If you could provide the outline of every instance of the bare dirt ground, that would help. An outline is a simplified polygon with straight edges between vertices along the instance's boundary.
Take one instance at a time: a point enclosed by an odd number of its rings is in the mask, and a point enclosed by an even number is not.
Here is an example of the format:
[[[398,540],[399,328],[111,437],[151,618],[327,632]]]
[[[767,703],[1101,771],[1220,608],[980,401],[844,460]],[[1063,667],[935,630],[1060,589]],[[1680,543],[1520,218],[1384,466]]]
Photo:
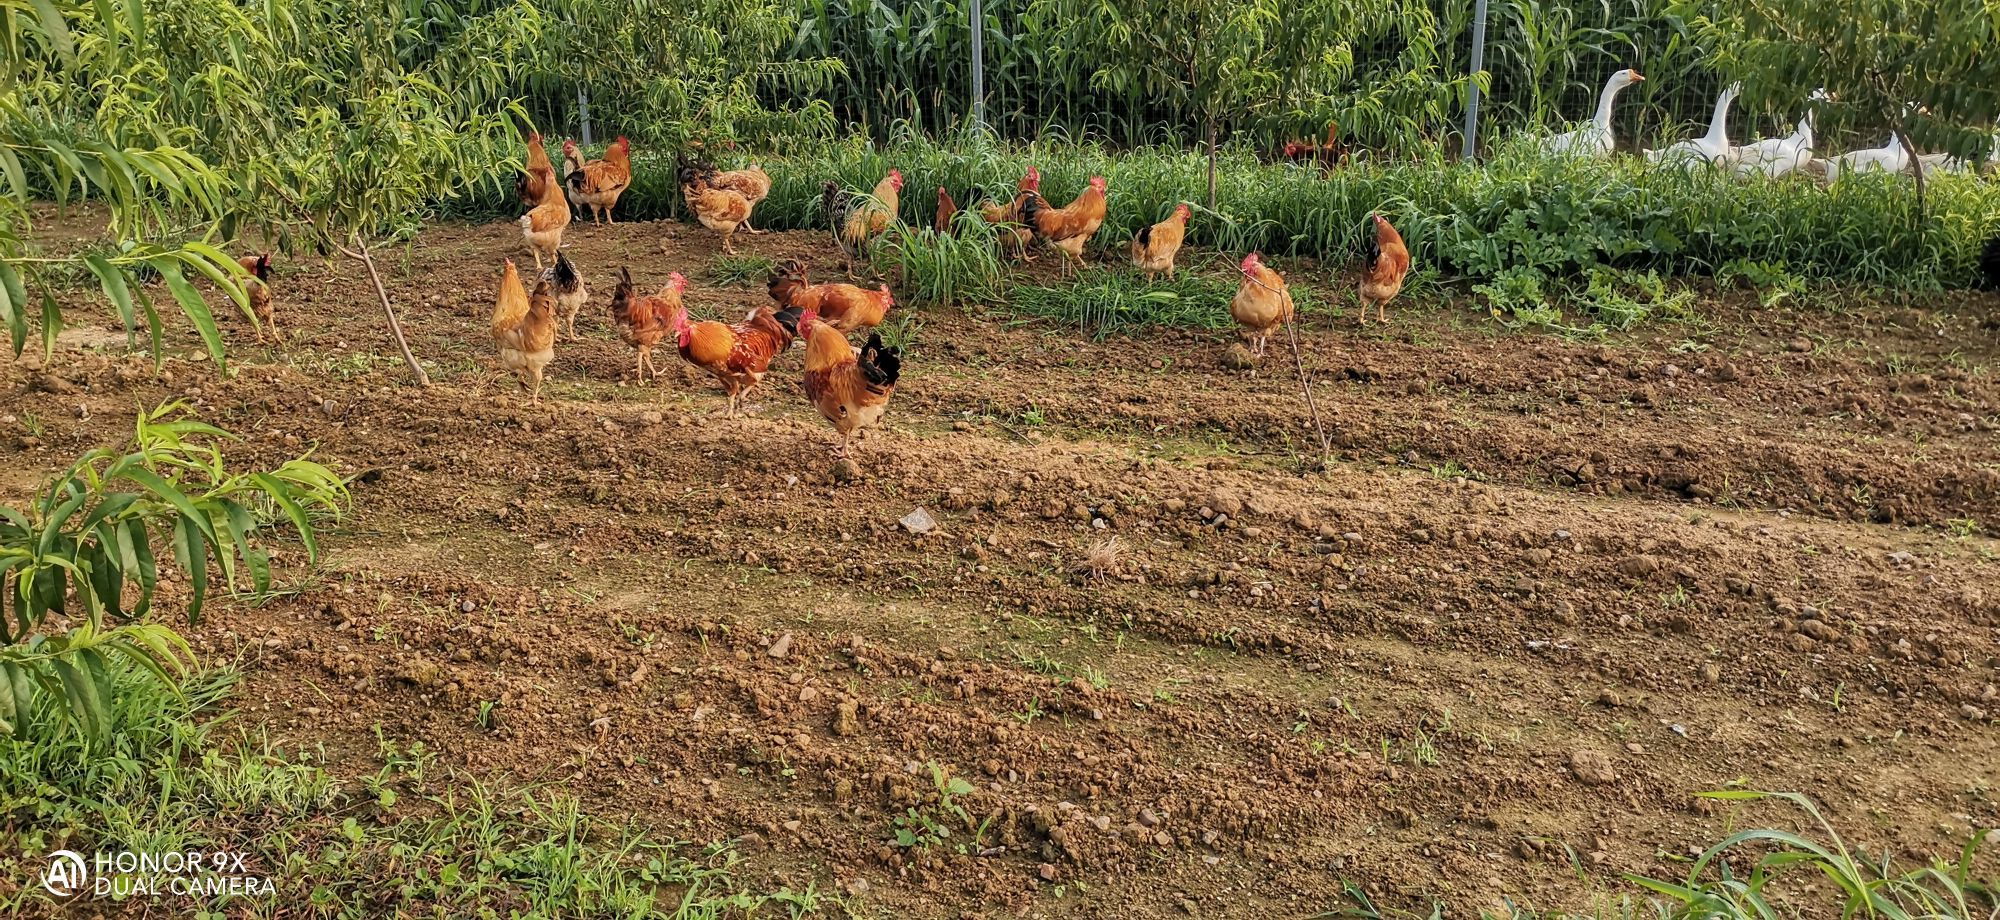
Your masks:
[[[1222,335],[1165,331],[1099,342],[1002,312],[919,310],[887,429],[861,443],[862,479],[842,484],[830,474],[831,431],[798,394],[799,351],[779,358],[755,416],[725,420],[713,382],[677,361],[665,381],[636,387],[605,308],[619,264],[650,287],[683,270],[698,315],[737,316],[766,295],[712,282],[713,235],[674,223],[573,228],[568,250],[596,292],[537,406],[500,377],[485,327],[501,258],[527,259],[513,224],[437,226],[391,258],[388,281],[437,387],[411,387],[357,266],[286,259],[276,284],[286,347],[259,347],[235,318],[231,377],[193,355],[155,370],[100,321],[76,322],[53,361],[0,362],[0,493],[12,500],[83,449],[123,438],[133,409],[179,396],[245,437],[234,464],[275,462],[304,448],[356,479],[352,515],[324,540],[328,559],[266,604],[219,604],[194,635],[209,653],[245,662],[239,722],[354,774],[373,772],[377,730],[478,773],[562,783],[588,804],[687,840],[738,840],[759,879],[841,892],[860,916],[1300,917],[1338,906],[1347,880],[1392,906],[1588,908],[1631,891],[1617,873],[1683,874],[1686,854],[1739,826],[1796,820],[1777,808],[1721,809],[1694,794],[1731,785],[1811,792],[1854,841],[1904,855],[1953,853],[1972,828],[2000,825],[1992,765],[2000,762],[2000,543],[2000,336],[1993,297],[1948,296],[1830,310],[1763,310],[1736,292],[1704,296],[1700,320],[1599,343],[1512,332],[1462,304],[1404,303],[1392,330],[1356,332],[1344,317],[1308,316],[1304,352],[1340,449],[1329,470],[1305,473],[1312,436],[1289,362],[1248,374],[1221,367]],[[744,251],[835,264],[821,235],[738,237]],[[893,818],[913,810],[950,831],[930,848],[897,847]],[[932,767],[974,786],[944,808]],[[919,537],[896,522],[919,507],[940,525]]]

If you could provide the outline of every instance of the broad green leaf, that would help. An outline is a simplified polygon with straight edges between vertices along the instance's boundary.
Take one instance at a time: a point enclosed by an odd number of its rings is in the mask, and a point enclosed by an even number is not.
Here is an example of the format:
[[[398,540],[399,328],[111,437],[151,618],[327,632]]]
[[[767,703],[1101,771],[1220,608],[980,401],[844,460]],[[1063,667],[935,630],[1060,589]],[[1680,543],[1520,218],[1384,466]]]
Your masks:
[[[170,257],[160,257],[151,260],[151,264],[161,273],[176,300],[200,334],[211,356],[219,366],[226,366],[224,347],[220,332],[205,302],[198,291],[184,278],[177,259]]]

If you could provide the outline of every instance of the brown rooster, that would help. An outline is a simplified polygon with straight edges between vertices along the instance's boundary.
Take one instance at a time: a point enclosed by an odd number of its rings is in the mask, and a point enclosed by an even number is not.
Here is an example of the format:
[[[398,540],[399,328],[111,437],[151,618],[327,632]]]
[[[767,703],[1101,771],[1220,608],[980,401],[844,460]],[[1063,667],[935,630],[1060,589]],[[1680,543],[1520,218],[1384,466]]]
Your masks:
[[[637,293],[628,269],[621,268],[619,281],[611,302],[612,315],[619,328],[621,338],[638,351],[635,380],[643,385],[649,372],[657,379],[660,372],[651,359],[652,350],[672,332],[675,314],[683,311],[682,296],[686,286],[686,279],[678,272],[671,273],[667,285],[659,295],[650,296]]]
[[[684,306],[674,311],[669,324],[677,338],[678,350],[684,359],[707,370],[723,384],[729,396],[728,414],[733,417],[743,396],[762,380],[773,358],[789,346],[794,336],[797,313],[774,314],[769,308],[758,306],[742,323],[726,324],[716,321],[691,322]]]
[[[1368,324],[1368,309],[1372,305],[1376,308],[1378,322],[1386,323],[1385,305],[1395,298],[1401,290],[1410,266],[1410,254],[1396,228],[1379,213],[1371,216],[1376,232],[1367,254],[1365,268],[1359,285],[1360,311],[1360,325]]]
[[[582,162],[565,178],[571,196],[579,204],[590,208],[594,223],[604,221],[616,225],[613,210],[620,196],[630,185],[632,178],[629,141],[622,135],[608,146],[601,160]],[[572,144],[565,147],[566,163],[578,157]]]
[[[491,333],[504,367],[515,374],[534,402],[539,402],[539,392],[545,367],[553,358],[553,345],[556,334],[555,303],[548,282],[538,282],[532,298],[525,290],[515,262],[506,260],[491,322]]]
[[[815,312],[825,322],[843,333],[879,326],[894,303],[894,299],[886,283],[872,291],[847,283],[811,284],[803,262],[791,259],[774,270],[767,284],[767,291],[780,306],[794,310]]]
[[[1073,271],[1081,265],[1083,248],[1103,223],[1107,212],[1107,182],[1102,176],[1092,176],[1087,187],[1066,207],[1052,210],[1039,194],[1032,194],[1024,200],[1021,212],[1022,222],[1031,227],[1037,237],[1050,243],[1070,257],[1065,263],[1065,270]]]
[[[798,319],[798,329],[808,338],[804,382],[805,395],[842,436],[834,456],[844,458],[855,432],[878,425],[900,376],[900,355],[898,349],[885,347],[879,334],[872,333],[858,355],[843,335],[831,325],[820,321],[816,312],[807,309]]]
[[[934,224],[934,231],[939,235],[949,234],[952,220],[960,211],[959,207],[949,194],[945,186],[940,185],[937,189],[937,209]]]
[[[257,341],[264,342],[267,329],[273,338],[283,342],[276,326],[272,290],[269,285],[271,275],[270,254],[266,252],[253,256],[245,256],[238,260],[240,266],[252,276],[243,286],[253,314],[258,322]]]
[[[547,180],[538,170],[548,170],[553,174],[553,165],[544,147],[542,135],[538,131],[530,133],[527,139],[527,155],[523,171],[517,174],[516,187],[517,196],[523,205],[531,208],[541,202]]]

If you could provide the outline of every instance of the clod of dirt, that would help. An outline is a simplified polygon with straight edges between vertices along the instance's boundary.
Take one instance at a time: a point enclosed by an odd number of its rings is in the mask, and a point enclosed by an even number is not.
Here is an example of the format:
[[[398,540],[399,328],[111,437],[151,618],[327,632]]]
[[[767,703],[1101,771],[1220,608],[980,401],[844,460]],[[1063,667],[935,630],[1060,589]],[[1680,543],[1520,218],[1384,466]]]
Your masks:
[[[1604,785],[1614,782],[1617,777],[1608,757],[1601,752],[1580,749],[1570,754],[1570,765],[1573,772],[1584,784],[1593,786]]]
[[[1059,876],[1058,868],[1054,865],[1049,863],[1041,863],[1038,868],[1038,875],[1043,881],[1053,882],[1057,880]]]
[[[1807,353],[1814,350],[1814,343],[1809,339],[1802,337],[1791,339],[1789,346],[1789,350],[1797,353]]]
[[[1623,558],[1613,566],[1618,573],[1631,577],[1640,578],[1648,576],[1658,571],[1660,567],[1660,560],[1648,555],[1636,555]]]
[[[1248,370],[1254,368],[1256,364],[1255,358],[1245,346],[1239,343],[1231,346],[1224,352],[1220,359],[1223,366],[1228,369],[1235,370]]]
[[[1206,506],[1215,512],[1233,517],[1239,516],[1243,510],[1244,502],[1238,494],[1232,490],[1226,489],[1216,489],[1210,496]]]
[[[1818,619],[1807,619],[1799,622],[1798,627],[1799,631],[1815,640],[1823,642],[1832,642],[1839,641],[1842,637],[1842,633],[1836,628]]]
[[[861,477],[861,470],[858,463],[850,458],[844,458],[835,464],[831,471],[836,482],[845,483],[853,481]]]
[[[792,648],[793,640],[792,634],[788,632],[782,635],[765,650],[770,657],[781,659],[787,657]]]
[[[932,532],[938,527],[935,520],[925,509],[917,508],[899,520],[899,525],[909,533],[920,535]]]
[[[835,735],[840,736],[851,736],[857,734],[859,730],[858,713],[858,702],[849,700],[839,703],[836,707],[835,719],[832,728]]]

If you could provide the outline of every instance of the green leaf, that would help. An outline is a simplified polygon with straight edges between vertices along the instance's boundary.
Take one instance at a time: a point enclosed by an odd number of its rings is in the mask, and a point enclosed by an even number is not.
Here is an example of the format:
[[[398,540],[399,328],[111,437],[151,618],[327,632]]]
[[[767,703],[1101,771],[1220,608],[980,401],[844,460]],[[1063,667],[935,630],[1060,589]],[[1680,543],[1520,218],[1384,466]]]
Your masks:
[[[42,293],[42,308],[41,333],[44,350],[44,361],[52,358],[57,339],[63,327],[60,308],[52,293],[45,287]]]
[[[12,661],[0,660],[0,735],[19,735],[25,733],[32,704],[32,689],[20,665]]]
[[[22,282],[11,263],[0,259],[0,322],[5,322],[11,339],[13,353],[17,358],[24,350],[27,332],[27,296]]]
[[[226,366],[224,347],[220,332],[205,302],[197,290],[187,281],[182,272],[178,260],[172,257],[158,257],[149,262],[160,271],[174,297],[199,332],[211,356],[219,366]]]
[[[128,348],[136,348],[136,314],[129,287],[123,273],[100,254],[85,255],[85,262],[97,278],[124,325],[128,336]]]
[[[62,14],[50,0],[29,0],[39,19],[43,34],[48,38],[57,54],[68,64],[74,64],[74,46],[71,33]]]
[[[52,659],[51,664],[59,680],[65,701],[75,722],[93,742],[102,740],[109,732],[109,714],[98,681],[87,665],[81,665],[72,659],[73,655],[61,655]],[[74,655],[89,653],[87,649]]]
[[[208,573],[207,566],[209,541],[205,534],[207,523],[183,514],[177,518],[172,530],[175,556],[189,577],[191,590],[187,614],[190,624],[198,624],[206,593]]]

